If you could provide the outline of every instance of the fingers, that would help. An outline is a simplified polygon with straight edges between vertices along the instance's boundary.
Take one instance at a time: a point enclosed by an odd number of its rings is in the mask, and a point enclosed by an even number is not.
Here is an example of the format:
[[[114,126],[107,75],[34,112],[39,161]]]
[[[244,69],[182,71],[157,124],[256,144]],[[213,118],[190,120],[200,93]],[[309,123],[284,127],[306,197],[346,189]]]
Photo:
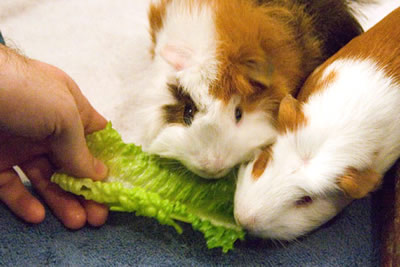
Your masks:
[[[28,192],[18,176],[12,169],[10,169],[0,173],[0,200],[4,202],[10,209],[13,213],[25,221],[31,223],[39,223],[43,221],[45,216],[45,210],[42,204]]]
[[[87,216],[85,210],[75,196],[62,190],[59,186],[51,182],[50,178],[53,172],[51,165],[45,158],[39,158],[34,161],[21,165],[21,167],[31,181],[32,185],[45,201],[55,215],[67,228],[74,229],[79,229],[85,225]]]
[[[102,204],[89,200],[82,199],[81,202],[86,211],[87,216],[87,220],[90,225],[95,226],[97,227],[102,225],[106,222],[108,215],[109,212],[108,207]]]
[[[108,208],[101,204],[91,201],[87,201],[62,190],[59,186],[51,182],[50,180],[53,170],[49,162],[46,158],[39,158],[34,161],[24,164],[21,167],[29,178],[33,186],[43,198],[54,214],[67,228],[74,229],[78,229],[84,226],[87,222],[91,225],[96,226],[100,226],[104,224],[108,216]]]

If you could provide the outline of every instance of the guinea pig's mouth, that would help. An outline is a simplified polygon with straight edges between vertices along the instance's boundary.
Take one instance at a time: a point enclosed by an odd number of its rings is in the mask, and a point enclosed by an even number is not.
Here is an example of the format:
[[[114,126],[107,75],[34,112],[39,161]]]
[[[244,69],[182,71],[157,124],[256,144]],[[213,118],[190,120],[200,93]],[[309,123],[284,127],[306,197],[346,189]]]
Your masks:
[[[218,179],[223,177],[227,175],[231,170],[231,168],[225,168],[214,171],[210,170],[202,170],[184,163],[185,162],[182,162],[188,170],[201,177],[207,179]]]

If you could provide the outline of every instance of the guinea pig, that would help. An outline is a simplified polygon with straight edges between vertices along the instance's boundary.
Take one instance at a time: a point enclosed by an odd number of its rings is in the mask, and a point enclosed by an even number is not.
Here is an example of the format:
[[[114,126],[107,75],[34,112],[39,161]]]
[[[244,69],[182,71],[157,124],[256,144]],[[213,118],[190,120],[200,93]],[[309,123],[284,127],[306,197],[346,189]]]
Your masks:
[[[332,0],[305,1],[301,0],[257,1],[251,0],[162,0],[150,6],[149,13],[150,34],[152,42],[150,49],[152,60],[148,82],[145,88],[141,87],[124,103],[118,124],[124,127],[123,131],[134,133],[129,140],[140,144],[145,151],[181,161],[188,169],[205,178],[220,178],[238,164],[250,159],[259,148],[271,144],[277,135],[276,116],[281,99],[287,94],[295,94],[306,78],[316,67],[351,39],[363,31],[347,6],[346,1]]]
[[[278,117],[278,126],[279,134],[274,144],[265,149],[250,163],[242,165],[239,171],[234,203],[234,214],[237,222],[253,234],[260,237],[283,240],[295,239],[315,229],[333,217],[354,199],[362,198],[379,186],[384,174],[400,156],[400,26],[400,8],[395,10],[367,32],[354,39],[314,71],[305,83],[297,100],[288,95],[281,101]]]

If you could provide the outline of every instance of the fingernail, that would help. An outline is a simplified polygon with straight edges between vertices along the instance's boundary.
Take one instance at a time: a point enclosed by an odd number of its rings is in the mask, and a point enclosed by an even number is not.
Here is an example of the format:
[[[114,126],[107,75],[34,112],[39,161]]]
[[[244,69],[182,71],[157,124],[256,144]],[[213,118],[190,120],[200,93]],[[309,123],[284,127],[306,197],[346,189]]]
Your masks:
[[[94,160],[94,167],[96,172],[101,178],[105,178],[106,177],[108,173],[108,169],[106,165],[101,161],[96,158]]]

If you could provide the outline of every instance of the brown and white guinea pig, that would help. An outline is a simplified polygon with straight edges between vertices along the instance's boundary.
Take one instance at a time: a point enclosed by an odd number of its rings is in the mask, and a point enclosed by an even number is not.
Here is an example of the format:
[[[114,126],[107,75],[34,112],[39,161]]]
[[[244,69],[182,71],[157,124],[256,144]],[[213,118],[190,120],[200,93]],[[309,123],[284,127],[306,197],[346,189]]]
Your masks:
[[[277,134],[275,120],[280,101],[288,93],[295,94],[306,78],[316,67],[351,39],[361,33],[361,28],[350,12],[345,0],[272,0],[266,1],[244,0],[162,0],[150,6],[149,14],[150,32],[152,40],[150,51],[152,57],[151,76],[145,88],[136,88],[135,102],[127,101],[122,110],[124,111],[120,120],[127,128],[123,131],[135,133],[131,139],[141,145],[145,151],[181,161],[187,168],[205,178],[216,178],[224,176],[234,166],[251,158],[256,150],[273,142]]]
[[[378,187],[384,174],[400,155],[400,26],[400,8],[395,10],[370,30],[353,40],[313,72],[301,90],[297,100],[289,96],[285,97],[280,104],[278,119],[279,134],[275,143],[261,152],[254,161],[240,168],[234,202],[234,212],[237,222],[258,237],[286,240],[294,239],[311,231],[330,219],[338,213],[353,199],[362,198]]]

